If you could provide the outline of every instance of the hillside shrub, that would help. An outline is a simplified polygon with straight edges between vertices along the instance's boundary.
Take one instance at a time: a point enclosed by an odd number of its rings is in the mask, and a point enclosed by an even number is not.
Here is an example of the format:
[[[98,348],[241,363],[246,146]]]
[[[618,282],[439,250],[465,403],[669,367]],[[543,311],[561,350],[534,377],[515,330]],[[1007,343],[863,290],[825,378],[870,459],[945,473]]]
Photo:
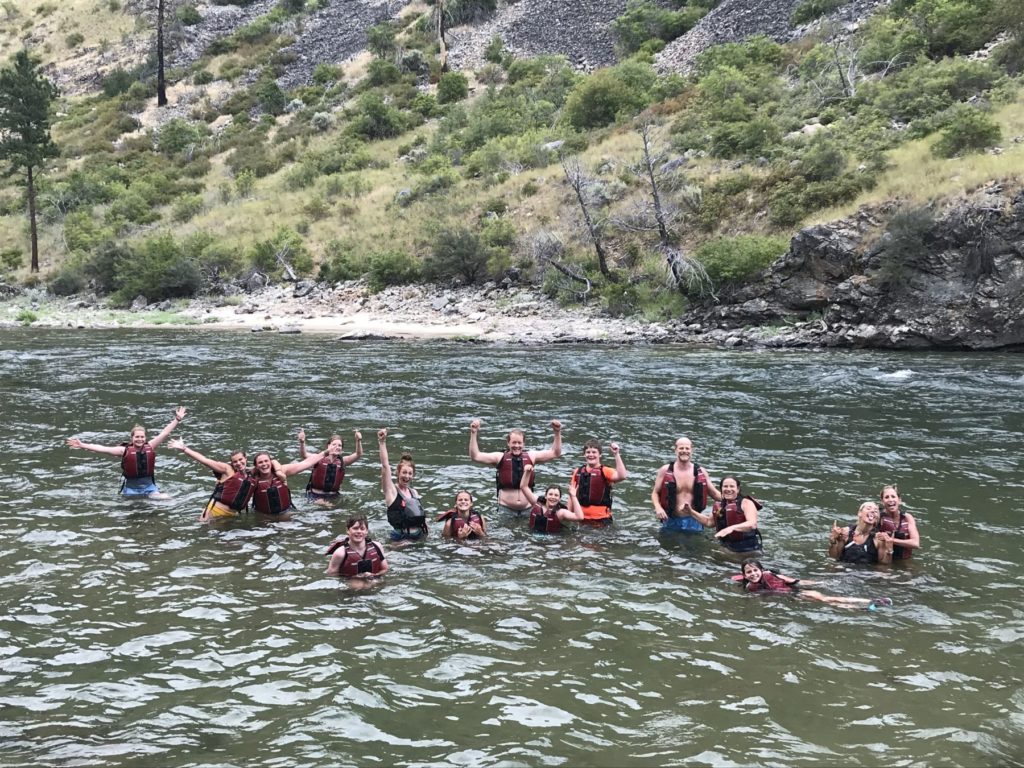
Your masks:
[[[142,294],[150,301],[193,296],[200,291],[203,285],[203,277],[197,263],[186,256],[178,242],[169,234],[161,234],[144,240],[132,250],[125,249],[116,254],[115,268],[120,284],[114,296],[115,301],[127,303]]]
[[[200,194],[186,194],[177,198],[172,205],[171,218],[176,222],[182,223],[190,220],[203,211],[204,203],[203,196]]]
[[[842,6],[847,0],[803,0],[793,11],[790,18],[791,23],[795,26],[805,24],[821,17]]]
[[[176,18],[183,26],[193,26],[202,22],[202,17],[194,4],[187,3],[178,7],[174,14]]]
[[[713,283],[717,286],[746,281],[764,269],[788,249],[788,239],[781,236],[768,236],[742,235],[733,237],[719,237],[697,248],[694,255],[703,265]]]
[[[69,296],[83,292],[87,286],[87,280],[79,263],[68,263],[61,267],[50,279],[47,285],[48,290],[55,296]]]
[[[409,284],[417,281],[421,275],[421,269],[418,260],[412,255],[403,251],[393,250],[383,250],[372,253],[368,259],[368,286],[373,292],[378,292],[389,286]]]
[[[903,208],[893,215],[883,239],[878,270],[874,277],[874,282],[883,290],[891,292],[899,291],[905,284],[911,268],[927,257],[934,230],[934,216],[930,208],[923,207]]]
[[[445,104],[457,102],[465,99],[468,95],[468,79],[463,73],[456,71],[453,71],[443,74],[438,82],[437,91],[437,102],[440,104]]]
[[[932,148],[933,154],[943,159],[982,150],[997,144],[1002,139],[1002,128],[990,115],[978,108],[967,105],[959,105],[951,113],[945,126],[942,130],[939,138]]]
[[[469,285],[473,284],[486,275],[487,264],[491,254],[477,233],[465,227],[444,228],[436,235],[429,254],[424,261],[422,271],[425,278],[432,281],[441,281],[456,278]]]
[[[706,13],[705,9],[698,6],[687,6],[675,11],[665,8],[651,0],[628,0],[624,14],[613,21],[611,27],[617,53],[623,58],[641,49],[645,43],[654,40],[663,44],[672,41],[686,32]]]
[[[378,93],[366,93],[359,97],[355,116],[350,125],[350,131],[354,134],[370,140],[390,138],[397,136],[404,132],[407,126],[406,117],[398,110],[386,104]]]
[[[618,116],[633,116],[650,102],[650,92],[656,81],[656,75],[649,66],[635,62],[627,62],[612,68],[599,70],[583,80],[570,92],[565,104],[565,116],[568,123],[577,130],[587,130],[607,126],[616,120]]]
[[[278,279],[285,273],[278,257],[284,259],[299,276],[309,274],[313,268],[313,261],[302,237],[295,231],[287,227],[281,227],[273,237],[259,241],[252,246],[249,253],[251,262],[254,267]]]
[[[367,266],[359,257],[359,248],[354,244],[335,239],[328,242],[325,248],[325,259],[320,265],[318,279],[323,282],[341,282],[359,279],[367,270]]]

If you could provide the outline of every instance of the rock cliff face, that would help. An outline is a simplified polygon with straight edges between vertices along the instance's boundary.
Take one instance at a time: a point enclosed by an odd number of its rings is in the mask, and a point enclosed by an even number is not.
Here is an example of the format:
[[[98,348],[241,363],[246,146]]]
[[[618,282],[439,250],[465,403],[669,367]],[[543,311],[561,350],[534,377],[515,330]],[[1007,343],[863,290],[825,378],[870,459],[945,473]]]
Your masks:
[[[894,253],[892,233],[886,229],[898,207],[893,204],[846,219],[805,229],[792,240],[790,250],[767,270],[762,279],[724,297],[718,306],[698,308],[683,320],[692,331],[700,327],[710,341],[748,342],[773,346],[856,346],[889,348],[1024,349],[1024,190],[1006,191],[994,184],[934,212],[934,223],[926,232],[917,251]]]

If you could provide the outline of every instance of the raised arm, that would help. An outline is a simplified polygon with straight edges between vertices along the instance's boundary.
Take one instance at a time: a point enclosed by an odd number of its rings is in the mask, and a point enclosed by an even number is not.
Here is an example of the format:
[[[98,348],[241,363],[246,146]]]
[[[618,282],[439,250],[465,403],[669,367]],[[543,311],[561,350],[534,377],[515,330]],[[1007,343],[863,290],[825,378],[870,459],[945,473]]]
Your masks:
[[[479,419],[473,419],[470,424],[469,445],[469,456],[472,461],[485,464],[496,465],[500,462],[503,452],[480,452],[478,445],[478,433],[481,423]]]
[[[628,475],[620,451],[620,446],[615,442],[610,442],[609,449],[614,456],[615,469],[615,473],[610,479],[611,483],[616,483],[626,479]]]
[[[551,423],[554,435],[551,447],[543,450],[530,452],[535,463],[543,463],[560,457],[562,453],[561,430],[561,422],[555,418]]]
[[[235,473],[230,464],[213,460],[208,458],[199,452],[187,447],[182,440],[173,440],[168,443],[170,448],[180,451],[190,458],[212,470],[218,477],[229,476]]]
[[[304,429],[300,428],[297,433],[297,437],[299,448],[299,452],[300,460],[305,459],[309,456],[306,447],[306,437]]]
[[[309,454],[301,461],[281,465],[280,470],[286,477],[294,475],[311,467],[324,457],[324,452],[320,452]]]
[[[835,520],[830,532],[828,554],[832,559],[839,559],[845,546],[848,534],[848,529],[844,527],[839,527]]]
[[[578,522],[584,520],[584,514],[580,505],[577,494],[578,488],[575,483],[570,483],[568,490],[568,509],[560,510],[556,513],[560,520],[566,520]]]
[[[149,446],[154,450],[163,443],[178,424],[185,418],[187,411],[185,407],[179,406],[176,410],[172,419],[162,431],[148,442]]]
[[[70,447],[76,449],[82,449],[107,455],[119,457],[123,456],[125,451],[125,446],[106,446],[98,444],[84,442],[77,438],[69,438],[65,443]]]
[[[704,478],[708,495],[715,501],[722,501],[723,497],[719,488],[711,480],[705,469],[701,467],[700,472]]]
[[[355,447],[355,451],[343,458],[343,463],[345,467],[353,463],[363,456],[362,436],[360,431],[356,430],[354,433]]]
[[[744,532],[753,530],[757,528],[757,510],[756,506],[750,499],[744,498],[741,502],[740,508],[744,515],[745,519],[742,523],[738,523],[724,528],[715,534],[716,538],[722,538],[734,532]]]
[[[520,490],[531,506],[539,504],[538,499],[530,486],[530,484],[533,474],[533,466],[529,464],[524,463],[520,485]]]
[[[398,492],[393,480],[390,467],[387,447],[386,442],[388,430],[385,427],[377,432],[379,444],[379,450],[381,466],[381,488],[387,505],[389,506],[397,499]]]

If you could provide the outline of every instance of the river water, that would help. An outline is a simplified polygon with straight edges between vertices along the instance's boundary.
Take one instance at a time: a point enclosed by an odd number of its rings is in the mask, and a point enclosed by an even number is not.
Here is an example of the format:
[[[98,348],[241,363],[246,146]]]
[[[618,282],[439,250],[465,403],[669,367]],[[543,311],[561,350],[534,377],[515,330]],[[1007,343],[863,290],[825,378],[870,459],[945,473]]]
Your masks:
[[[436,343],[340,342],[326,337],[164,331],[88,332],[4,330],[0,352],[5,491],[0,496],[0,763],[72,766],[633,766],[708,765],[995,766],[1024,764],[1023,614],[1024,560],[1018,508],[1024,477],[1019,457],[1024,421],[1024,356],[986,355],[710,351],[667,347],[498,347]],[[464,485],[490,513],[494,472],[467,460],[468,422],[481,417],[481,449],[499,451],[508,428],[525,428],[528,447],[547,447],[554,416],[564,423],[565,456],[539,469],[539,484],[564,483],[589,437],[619,441],[630,477],[615,489],[616,525],[552,538],[528,534],[522,521],[491,517],[489,540],[463,545],[441,541],[436,527],[425,544],[390,550],[391,574],[364,592],[324,575],[324,549],[351,512],[367,513],[374,537],[387,541],[374,430],[388,425],[392,458],[409,449],[417,461],[416,485],[432,512],[447,508]],[[66,436],[116,445],[137,420],[156,434],[179,403],[191,411],[175,434],[208,456],[224,459],[238,445],[294,460],[296,428],[305,427],[312,444],[361,428],[369,453],[351,467],[337,508],[313,507],[302,499],[292,521],[270,523],[248,518],[217,527],[196,522],[213,482],[204,468],[165,448],[159,452],[158,481],[170,501],[119,499],[116,459],[63,447]],[[706,535],[659,539],[649,500],[652,478],[682,433],[693,437],[697,459],[716,478],[733,473],[761,500],[766,567],[821,582],[824,592],[859,597],[891,595],[895,607],[868,613],[782,596],[745,595],[728,580],[738,563]],[[851,569],[826,559],[826,532],[834,519],[853,521],[857,505],[896,481],[923,537],[915,559],[889,568]],[[290,483],[299,497],[305,477]]]

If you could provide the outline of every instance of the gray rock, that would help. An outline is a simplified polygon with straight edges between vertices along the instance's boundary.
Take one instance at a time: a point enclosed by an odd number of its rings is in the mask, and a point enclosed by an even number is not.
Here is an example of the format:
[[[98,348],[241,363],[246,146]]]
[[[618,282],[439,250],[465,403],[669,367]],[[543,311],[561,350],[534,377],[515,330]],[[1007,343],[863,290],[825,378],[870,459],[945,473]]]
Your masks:
[[[145,296],[139,294],[133,301],[130,307],[131,311],[140,311],[146,308],[148,304],[148,301]]]

